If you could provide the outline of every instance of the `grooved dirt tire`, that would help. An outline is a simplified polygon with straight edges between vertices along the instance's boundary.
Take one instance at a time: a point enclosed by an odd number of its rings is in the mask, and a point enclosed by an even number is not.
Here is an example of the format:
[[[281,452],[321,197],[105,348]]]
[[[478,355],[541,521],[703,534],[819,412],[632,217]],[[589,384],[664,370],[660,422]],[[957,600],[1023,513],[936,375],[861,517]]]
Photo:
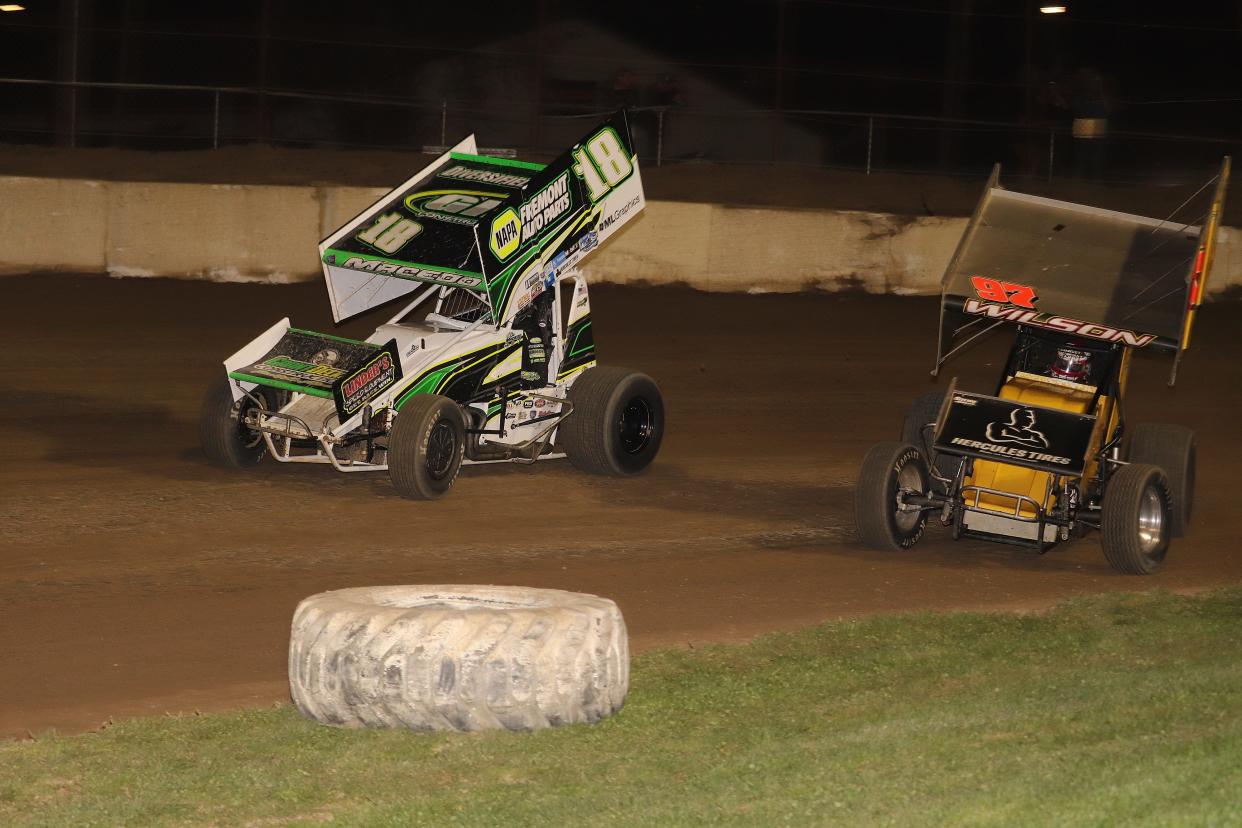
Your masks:
[[[555,725],[598,721],[620,710],[629,688],[628,634],[617,604],[606,598],[557,590],[513,587],[412,585],[345,589],[311,596],[301,602],[293,617],[288,666],[292,699],[301,712],[320,723],[344,727],[372,727],[470,731],[488,729],[533,730]]]
[[[1194,431],[1182,426],[1171,424],[1142,423],[1136,426],[1130,444],[1128,458],[1131,462],[1159,466],[1167,476],[1172,505],[1171,535],[1176,538],[1183,536],[1190,522],[1194,497],[1196,462],[1196,440]]]
[[[927,426],[936,422],[946,394],[945,390],[934,390],[917,397],[907,411],[904,419],[901,438],[903,442],[921,448],[926,459],[932,457],[932,447],[933,429]],[[951,479],[955,477],[961,459],[949,456],[936,456],[935,469],[940,476]],[[930,483],[936,491],[947,495],[949,486],[933,478]]]
[[[658,453],[664,429],[664,408],[661,394],[654,381],[646,375],[618,367],[604,366],[587,369],[569,389],[568,396],[573,405],[572,412],[559,427],[557,441],[575,467],[591,473],[614,475],[636,474],[646,468]]]
[[[1102,510],[1101,529],[1101,543],[1107,560],[1114,569],[1125,574],[1145,575],[1154,573],[1161,565],[1167,552],[1171,534],[1171,500],[1167,478],[1163,470],[1153,465],[1132,463],[1122,467],[1108,479]]]
[[[465,446],[464,418],[457,403],[446,397],[435,395],[417,395],[404,404],[394,422],[388,441],[388,469],[391,482],[400,495],[409,499],[426,500],[438,498],[448,491],[459,473]]]
[[[914,400],[907,411],[904,419],[901,438],[903,442],[920,447],[928,457],[931,448],[928,442],[931,429],[926,429],[927,424],[934,423],[937,419],[946,394],[942,389],[925,393]]]
[[[245,469],[258,464],[267,453],[266,444],[259,433],[246,429],[242,423],[247,409],[254,407],[254,403],[244,396],[240,403],[235,403],[227,380],[219,380],[210,386],[200,410],[199,429],[200,444],[209,461],[216,465],[228,468]],[[263,389],[255,389],[252,393],[259,395],[263,394]]]
[[[926,494],[929,478],[925,457],[917,446],[899,442],[884,442],[873,447],[864,458],[855,490],[855,521],[859,538],[865,545],[879,549],[901,550],[913,546],[922,536],[927,520],[926,511],[898,511],[897,492],[902,488]]]

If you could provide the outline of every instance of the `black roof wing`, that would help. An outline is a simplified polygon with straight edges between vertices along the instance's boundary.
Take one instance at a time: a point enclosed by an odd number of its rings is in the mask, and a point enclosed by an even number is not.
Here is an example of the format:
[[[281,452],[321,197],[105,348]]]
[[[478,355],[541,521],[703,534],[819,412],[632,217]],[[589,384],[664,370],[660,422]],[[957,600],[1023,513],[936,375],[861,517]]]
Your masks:
[[[1000,184],[997,164],[942,280],[940,333],[934,374],[948,357],[991,328],[1004,323],[1025,324],[1087,338],[1164,351],[1179,357],[1188,342],[1190,324],[1207,276],[1230,164],[1226,158],[1203,226],[1130,214],[1006,190]]]

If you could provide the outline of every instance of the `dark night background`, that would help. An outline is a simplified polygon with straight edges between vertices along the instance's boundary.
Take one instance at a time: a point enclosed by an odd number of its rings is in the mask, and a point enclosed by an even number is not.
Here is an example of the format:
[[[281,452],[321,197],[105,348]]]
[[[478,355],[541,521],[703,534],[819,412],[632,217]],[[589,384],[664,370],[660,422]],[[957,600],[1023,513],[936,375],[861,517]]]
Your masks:
[[[422,148],[476,130],[483,145],[536,153],[554,150],[575,137],[586,117],[622,104],[654,108],[634,118],[641,153],[666,163],[693,160],[978,173],[998,159],[1031,176],[1045,176],[1051,163],[1072,163],[1071,120],[1087,112],[1108,117],[1107,169],[1091,173],[1119,179],[1198,174],[1232,149],[1239,136],[1242,89],[1242,3],[1173,3],[1067,0],[1068,14],[1040,15],[1037,2],[990,0],[778,0],[587,4],[548,0],[467,4],[376,1],[363,4],[254,0],[247,2],[25,0],[26,11],[0,14],[0,78],[212,87],[204,90],[119,89],[1,83],[5,115],[0,142],[194,150],[250,142],[333,148]]]

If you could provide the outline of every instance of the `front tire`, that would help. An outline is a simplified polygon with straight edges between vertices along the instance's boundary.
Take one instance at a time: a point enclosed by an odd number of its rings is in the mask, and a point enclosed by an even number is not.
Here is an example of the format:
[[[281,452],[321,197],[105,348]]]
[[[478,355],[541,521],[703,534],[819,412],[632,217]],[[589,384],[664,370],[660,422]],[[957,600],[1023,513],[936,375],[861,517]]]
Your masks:
[[[1163,469],[1153,465],[1133,463],[1120,468],[1108,481],[1102,508],[1101,541],[1105,557],[1114,569],[1124,574],[1145,575],[1152,574],[1160,568],[1166,555],[1172,532],[1172,504],[1168,480]]]
[[[944,390],[933,390],[917,397],[907,411],[903,422],[902,441],[920,448],[926,458],[932,458],[933,451],[934,426],[938,419],[946,394]],[[963,458],[937,454],[934,465],[935,471],[941,477],[951,480],[955,478]],[[949,485],[933,477],[930,484],[937,493],[948,495]]]
[[[388,443],[388,469],[391,482],[401,497],[417,500],[436,499],[448,492],[459,473],[465,446],[465,427],[460,407],[451,399],[437,395],[418,395],[401,407],[390,432]]]
[[[1171,533],[1173,537],[1183,537],[1190,521],[1194,497],[1196,462],[1196,443],[1194,430],[1181,426],[1170,424],[1144,423],[1136,425],[1130,444],[1128,458],[1132,462],[1158,466],[1165,471],[1172,500],[1172,518]]]
[[[927,511],[920,509],[901,509],[898,504],[898,494],[903,491],[924,494],[928,491],[930,478],[926,460],[918,447],[909,443],[885,442],[873,447],[864,458],[855,490],[855,522],[860,541],[874,549],[907,550],[921,539],[927,520]]]
[[[234,401],[229,381],[225,379],[213,383],[209,389],[200,410],[199,430],[200,444],[208,460],[214,465],[235,469],[246,469],[257,465],[267,453],[267,446],[260,432],[246,428],[244,422],[247,411],[258,406],[250,397],[244,395],[240,401]],[[272,401],[264,394],[265,388],[256,388],[251,393],[263,402],[265,408],[273,408]]]
[[[588,369],[570,387],[568,397],[573,406],[572,412],[559,427],[557,441],[575,467],[591,473],[621,476],[636,474],[646,468],[658,453],[664,431],[664,408],[661,392],[649,376],[622,368],[605,366]]]

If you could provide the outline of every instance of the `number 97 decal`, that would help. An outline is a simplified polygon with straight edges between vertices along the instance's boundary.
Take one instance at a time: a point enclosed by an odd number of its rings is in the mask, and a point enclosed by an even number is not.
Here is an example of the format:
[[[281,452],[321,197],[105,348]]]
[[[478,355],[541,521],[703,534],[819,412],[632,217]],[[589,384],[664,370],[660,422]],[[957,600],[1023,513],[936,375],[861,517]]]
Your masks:
[[[977,294],[980,298],[990,301],[1005,304],[1009,304],[1028,309],[1034,309],[1037,298],[1034,288],[1028,286],[976,276],[970,278]]]

